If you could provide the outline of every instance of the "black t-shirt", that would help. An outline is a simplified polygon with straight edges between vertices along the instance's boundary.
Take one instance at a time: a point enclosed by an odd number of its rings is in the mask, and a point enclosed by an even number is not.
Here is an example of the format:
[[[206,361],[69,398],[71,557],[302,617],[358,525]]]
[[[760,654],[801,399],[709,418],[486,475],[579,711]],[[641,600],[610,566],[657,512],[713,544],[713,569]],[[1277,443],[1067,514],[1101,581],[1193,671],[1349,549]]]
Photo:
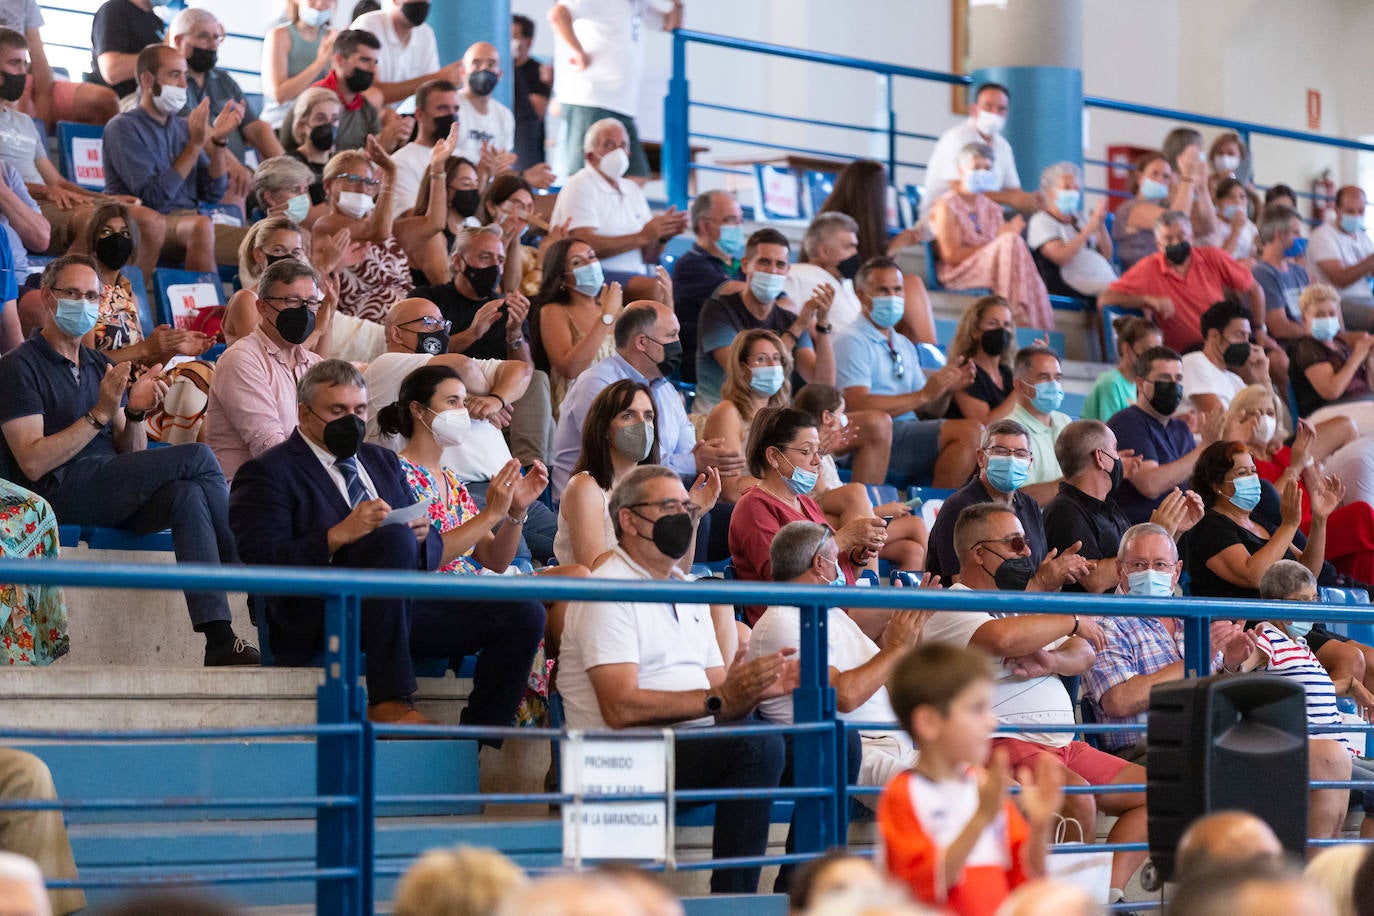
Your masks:
[[[1331,403],[1323,398],[1315,389],[1306,374],[1307,370],[1316,364],[1329,363],[1334,373],[1341,371],[1352,355],[1349,347],[1338,338],[1332,341],[1330,347],[1309,335],[1297,339],[1288,346],[1290,380],[1293,386],[1300,416],[1307,417],[1314,411]],[[1357,371],[1339,400],[1369,397],[1370,388],[1363,369]]]
[[[980,477],[976,477],[950,496],[943,504],[929,533],[926,571],[940,576],[942,585],[948,588],[960,569],[960,560],[954,549],[954,527],[960,513],[970,505],[989,502],[991,498]],[[1013,494],[1012,507],[1021,524],[1031,551],[1031,560],[1038,567],[1047,553],[1046,538],[1040,508],[1033,498],[1018,490]]]
[[[309,160],[298,150],[286,153],[307,166],[315,177],[308,189],[312,206],[316,206],[325,202],[326,196],[323,186],[323,174],[325,163],[316,163]]]
[[[444,317],[452,323],[451,334],[456,335],[470,327],[477,312],[485,302],[497,297],[471,299],[461,294],[452,282],[440,285],[420,287],[413,290],[412,295],[432,301],[438,306]],[[492,324],[491,328],[462,352],[470,358],[493,359],[509,359],[506,334],[506,323],[503,316]],[[529,339],[528,319],[522,327],[522,334]]]
[[[990,409],[999,406],[1012,393],[1013,373],[1007,365],[999,363],[1000,386],[981,366],[976,366],[976,376],[974,382],[964,389],[964,393],[988,404]],[[952,398],[945,418],[952,419],[965,419],[955,399]]]
[[[163,44],[166,27],[162,19],[156,12],[141,9],[129,0],[107,0],[95,13],[92,24],[92,54],[91,81],[103,85],[108,85],[101,75],[98,60],[100,54],[107,52],[136,54],[150,44]],[[119,97],[124,97],[139,88],[136,78],[119,82],[111,87]]]
[[[1215,510],[1208,510],[1201,521],[1183,536],[1181,551],[1193,596],[1247,599],[1257,599],[1259,595],[1257,589],[1236,585],[1220,577],[1207,567],[1207,561],[1236,544],[1241,544],[1251,556],[1267,544],[1268,538],[1263,538],[1244,528]],[[1297,556],[1290,550],[1288,558],[1297,560]]]
[[[1090,561],[1117,556],[1121,537],[1131,524],[1111,498],[1098,500],[1066,482],[1060,481],[1058,494],[1046,507],[1043,513],[1046,546],[1062,552],[1076,542],[1081,542],[1079,554]],[[1063,591],[1086,591],[1078,582],[1063,586]]]
[[[545,134],[543,118],[537,115],[529,97],[534,94],[548,98],[551,93],[551,87],[540,79],[540,63],[530,57],[525,62],[514,67],[514,84],[512,98],[512,111],[515,122],[514,150],[518,157],[515,168],[521,170],[545,161]]]

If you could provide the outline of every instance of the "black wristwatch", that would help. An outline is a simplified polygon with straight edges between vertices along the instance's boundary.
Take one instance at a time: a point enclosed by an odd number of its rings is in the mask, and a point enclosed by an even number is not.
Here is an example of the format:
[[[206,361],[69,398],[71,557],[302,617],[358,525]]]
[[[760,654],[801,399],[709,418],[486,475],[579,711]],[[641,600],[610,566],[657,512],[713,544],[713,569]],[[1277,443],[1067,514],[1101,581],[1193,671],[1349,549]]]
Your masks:
[[[827,324],[823,325],[819,323],[815,325],[815,331],[819,334],[830,334],[833,328],[832,325]]]
[[[712,694],[708,694],[705,703],[706,714],[716,717],[720,715],[723,709],[723,701],[720,696]]]
[[[128,420],[136,423],[141,422],[145,419],[147,411],[140,410],[136,410],[127,406],[122,410]]]

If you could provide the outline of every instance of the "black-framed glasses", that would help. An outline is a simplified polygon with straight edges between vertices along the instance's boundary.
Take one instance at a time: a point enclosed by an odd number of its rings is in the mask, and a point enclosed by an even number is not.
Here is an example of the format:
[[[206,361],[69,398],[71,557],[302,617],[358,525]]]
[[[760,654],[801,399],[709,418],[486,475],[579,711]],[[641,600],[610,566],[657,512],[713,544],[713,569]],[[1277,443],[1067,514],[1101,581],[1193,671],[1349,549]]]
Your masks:
[[[400,327],[413,330],[409,326],[418,324],[420,330],[427,332],[432,332],[438,330],[442,330],[446,333],[451,332],[452,326],[451,320],[435,318],[431,316],[423,316],[403,323]]]
[[[87,302],[98,302],[102,299],[102,294],[100,290],[91,291],[74,288],[54,288],[52,291],[57,298],[72,300],[79,300]]]
[[[313,313],[321,307],[323,300],[319,298],[304,299],[298,296],[258,296],[264,301],[282,303],[282,310],[305,307]]]
[[[893,366],[894,377],[901,380],[905,374],[905,366],[902,354],[894,347],[889,342],[888,349]]]
[[[664,500],[631,504],[625,507],[633,511],[637,509],[651,507],[659,509],[663,515],[669,515],[685,513],[695,517],[701,512],[701,506],[689,500],[664,499]]]
[[[1028,547],[1028,543],[1023,534],[1016,534],[998,539],[988,539],[976,542],[974,546],[980,546],[984,544],[994,543],[1007,545],[1013,553],[1019,554],[1025,551]]]

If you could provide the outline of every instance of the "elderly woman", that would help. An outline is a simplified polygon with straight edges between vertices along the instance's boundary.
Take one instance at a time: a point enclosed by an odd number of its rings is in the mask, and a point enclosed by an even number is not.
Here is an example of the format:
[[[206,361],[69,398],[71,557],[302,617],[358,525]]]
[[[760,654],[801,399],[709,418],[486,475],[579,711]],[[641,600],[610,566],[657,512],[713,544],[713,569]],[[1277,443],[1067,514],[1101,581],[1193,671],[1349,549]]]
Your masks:
[[[1341,415],[1349,416],[1362,436],[1374,434],[1374,390],[1371,386],[1371,356],[1374,352],[1374,337],[1367,333],[1351,333],[1344,331],[1339,292],[1333,287],[1323,283],[1309,285],[1300,295],[1299,303],[1305,335],[1290,344],[1290,375],[1297,401],[1299,414],[1317,423]]]
[[[291,126],[295,149],[288,148],[287,155],[294,157],[310,168],[314,176],[311,188],[311,206],[324,203],[326,198],[323,185],[323,171],[333,152],[343,106],[336,92],[322,87],[311,87],[300,94],[294,105],[295,116]]]
[[[291,156],[278,156],[263,161],[254,172],[254,193],[266,216],[284,216],[306,229],[310,228],[319,217],[329,211],[324,202],[323,187],[316,185],[316,176],[313,170],[301,161]]]
[[[274,128],[280,128],[294,101],[317,81],[326,76],[331,67],[334,40],[339,30],[330,27],[335,11],[336,0],[285,0],[285,22],[268,31],[263,41],[261,70],[264,104],[260,117]]]
[[[1200,243],[1221,248],[1247,268],[1252,267],[1258,252],[1258,229],[1249,217],[1250,198],[1244,185],[1232,178],[1225,178],[1217,184],[1214,199],[1219,218],[1216,229],[1209,235],[1200,239]]]
[[[1106,199],[1102,200],[1085,220],[1082,214],[1081,172],[1074,163],[1060,162],[1046,168],[1041,174],[1040,185],[1044,207],[1030,218],[1027,234],[1027,245],[1038,257],[1042,277],[1052,291],[1095,298],[1116,279],[1117,273],[1110,260],[1113,248],[1110,236],[1105,226]]]
[[[965,310],[958,323],[948,351],[952,358],[963,357],[975,367],[976,374],[973,383],[953,394],[946,417],[950,419],[969,419],[983,423],[1006,412],[998,410],[1008,399],[1013,390],[1012,363],[1016,348],[1015,341],[1016,326],[1009,306],[1004,298],[995,295],[979,298]]]
[[[1019,214],[1009,222],[1004,221],[1001,207],[983,193],[993,188],[993,150],[984,143],[970,143],[962,149],[958,158],[960,181],[935,202],[931,211],[932,224],[938,246],[938,276],[941,283],[953,289],[988,287],[1007,300],[1019,325],[1050,330],[1054,325],[1047,291],[1021,233],[1025,221]]]
[[[1162,335],[1157,325],[1148,317],[1127,315],[1118,317],[1112,322],[1117,341],[1117,365],[1098,376],[1081,412],[1082,419],[1096,419],[1104,422],[1136,401],[1136,366],[1140,355],[1152,348],[1162,346]]]
[[[550,245],[545,254],[543,281],[532,302],[532,324],[537,332],[536,363],[549,371],[552,400],[555,416],[569,387],[580,374],[615,352],[614,325],[624,308],[623,293],[619,282],[604,283],[600,263],[592,246],[579,239],[565,238]]]

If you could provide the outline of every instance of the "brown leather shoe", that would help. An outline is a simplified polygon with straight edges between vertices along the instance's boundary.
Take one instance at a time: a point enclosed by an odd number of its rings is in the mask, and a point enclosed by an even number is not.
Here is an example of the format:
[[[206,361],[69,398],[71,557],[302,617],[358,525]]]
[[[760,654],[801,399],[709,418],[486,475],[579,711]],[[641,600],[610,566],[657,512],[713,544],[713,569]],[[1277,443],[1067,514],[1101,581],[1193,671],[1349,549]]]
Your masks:
[[[408,700],[389,700],[369,705],[367,714],[370,722],[383,724],[414,725],[436,725],[440,724],[418,712]]]

